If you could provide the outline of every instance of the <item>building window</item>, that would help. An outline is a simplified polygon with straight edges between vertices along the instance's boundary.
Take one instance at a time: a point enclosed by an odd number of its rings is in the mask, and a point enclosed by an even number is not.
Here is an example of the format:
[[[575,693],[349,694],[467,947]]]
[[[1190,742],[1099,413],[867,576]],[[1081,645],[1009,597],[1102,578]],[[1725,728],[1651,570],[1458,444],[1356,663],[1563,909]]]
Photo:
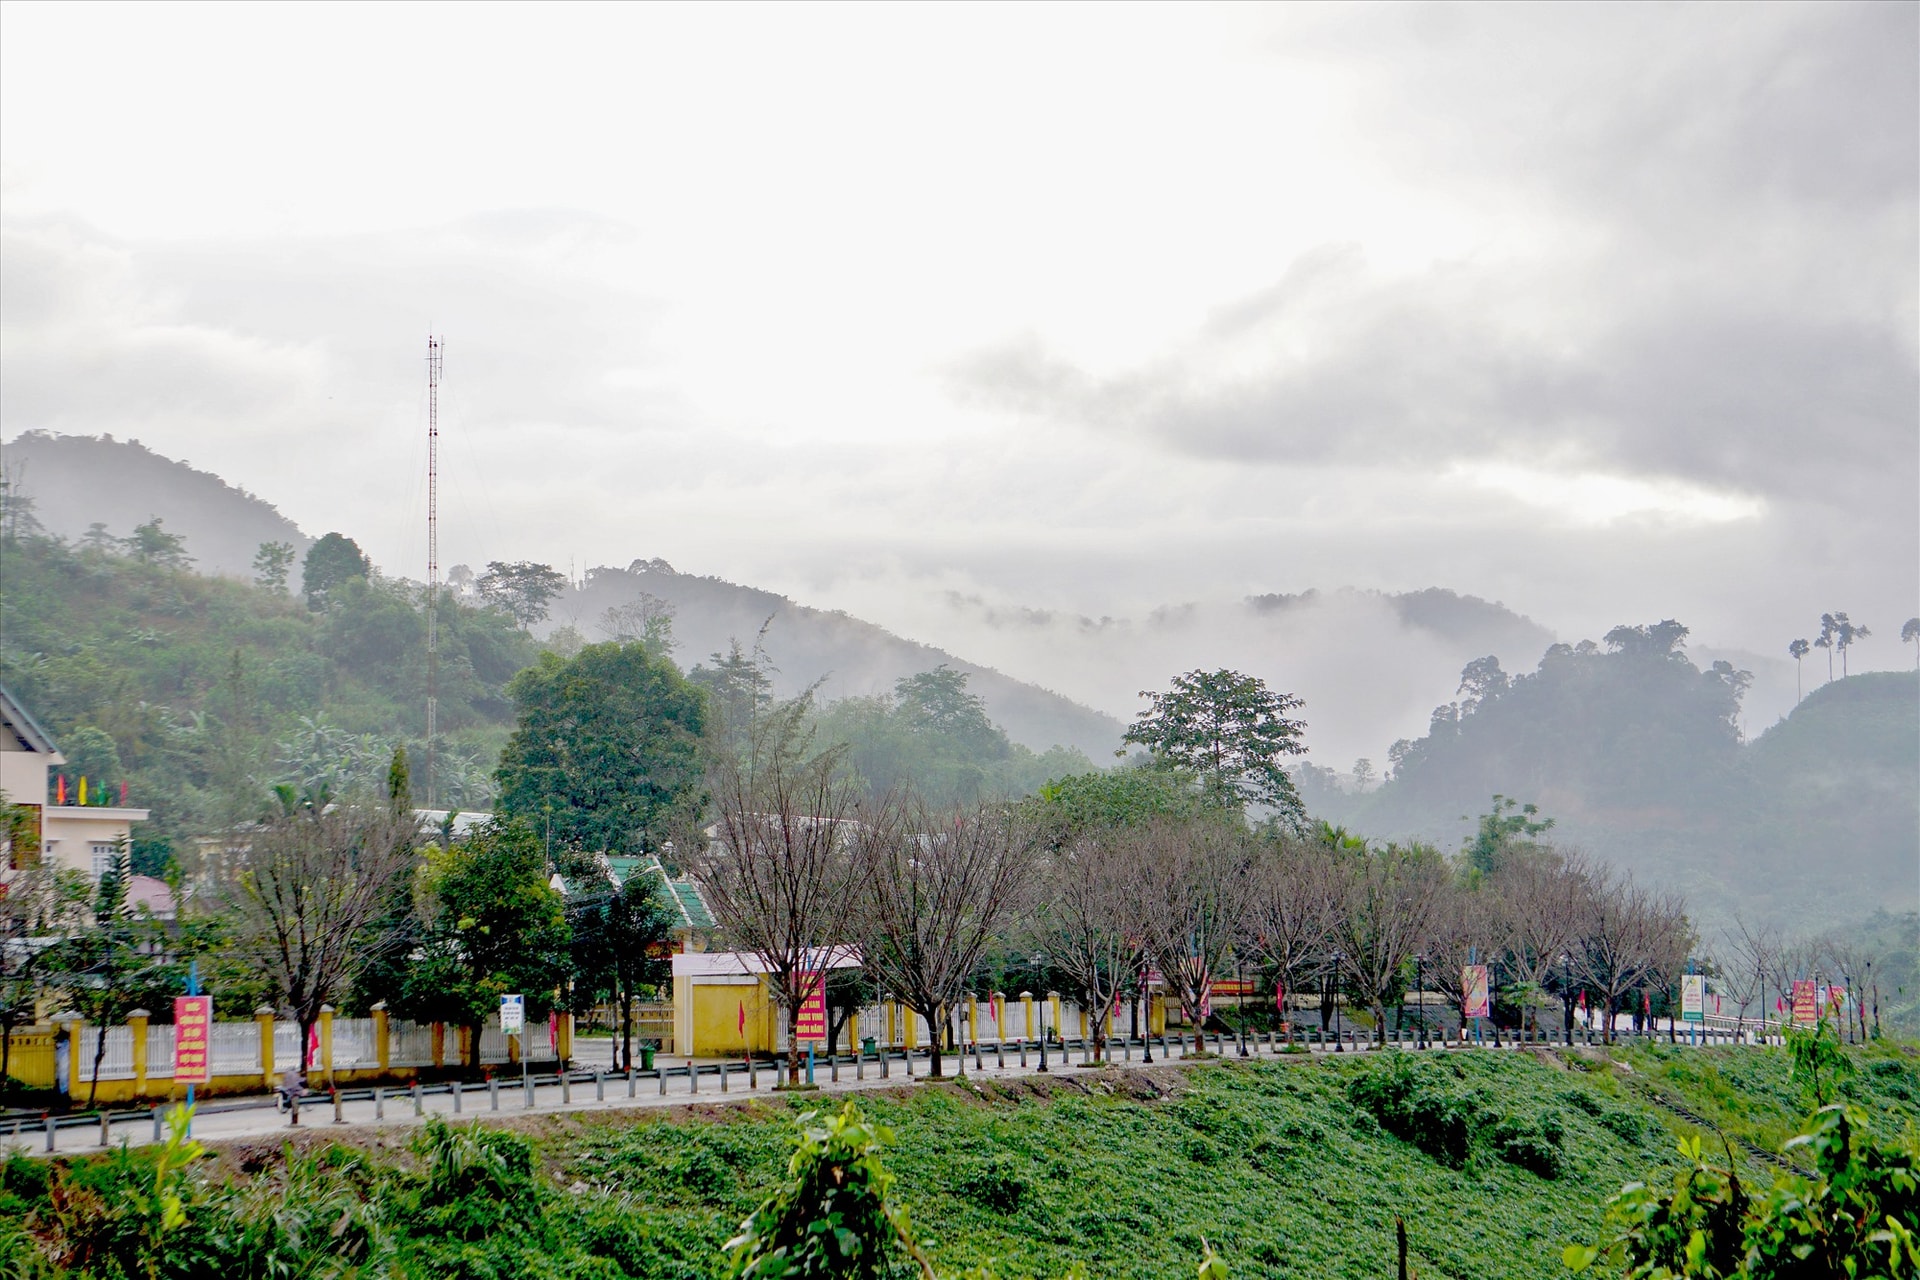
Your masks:
[[[90,843],[92,874],[97,879],[101,878],[111,869],[117,850],[113,842],[97,842]]]

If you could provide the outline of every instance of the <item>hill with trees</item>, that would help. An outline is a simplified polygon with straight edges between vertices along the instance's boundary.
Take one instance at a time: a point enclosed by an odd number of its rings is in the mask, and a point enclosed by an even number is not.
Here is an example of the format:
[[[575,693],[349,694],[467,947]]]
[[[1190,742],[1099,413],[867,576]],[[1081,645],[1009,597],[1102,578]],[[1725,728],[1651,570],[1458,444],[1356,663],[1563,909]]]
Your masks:
[[[1384,783],[1364,792],[1326,770],[1305,767],[1300,777],[1310,810],[1371,834],[1460,843],[1494,795],[1520,798],[1556,820],[1555,837],[1682,890],[1704,914],[1723,918],[1740,909],[1810,928],[1913,903],[1920,852],[1920,677],[1902,672],[1871,672],[1819,686],[1787,717],[1750,743],[1738,731],[1738,711],[1748,676],[1723,660],[1701,669],[1685,653],[1686,627],[1670,621],[1612,629],[1600,642],[1550,646],[1533,672],[1509,675],[1491,655],[1465,667],[1456,700],[1435,709],[1426,736],[1393,745]]]

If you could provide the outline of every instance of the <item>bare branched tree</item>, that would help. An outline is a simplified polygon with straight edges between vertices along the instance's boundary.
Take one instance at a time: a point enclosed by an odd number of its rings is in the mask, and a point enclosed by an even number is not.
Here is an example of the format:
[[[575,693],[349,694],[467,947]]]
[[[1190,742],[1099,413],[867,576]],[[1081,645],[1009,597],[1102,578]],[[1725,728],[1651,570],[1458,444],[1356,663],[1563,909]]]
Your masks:
[[[1719,958],[1722,986],[1737,1004],[1736,1035],[1744,1031],[1744,1024],[1749,1008],[1759,1004],[1762,1023],[1766,1020],[1766,1005],[1769,992],[1769,972],[1774,968],[1776,956],[1782,944],[1777,925],[1756,923],[1737,913],[1733,925],[1723,930]]]
[[[1386,1000],[1402,977],[1412,957],[1428,945],[1440,900],[1451,875],[1443,858],[1429,846],[1389,844],[1380,848],[1336,849],[1330,939],[1339,956],[1337,967],[1376,1015],[1376,1036],[1384,1043]]]
[[[1316,960],[1327,954],[1332,855],[1318,842],[1285,835],[1270,844],[1255,866],[1249,889],[1249,907],[1246,920],[1248,952],[1261,956],[1274,970],[1281,994],[1293,992],[1300,983],[1313,981],[1318,975]]]
[[[897,806],[882,801],[866,809],[853,843],[860,891],[850,918],[868,973],[926,1021],[931,1031],[931,1076],[943,1075],[941,1036],[986,946],[1008,924],[1019,893],[1029,885],[1034,841],[1004,805],[985,805],[957,811],[935,810],[914,797]]]
[[[1128,852],[1143,944],[1179,999],[1186,1018],[1199,1027],[1210,1004],[1210,989],[1237,940],[1244,936],[1252,902],[1255,836],[1238,823],[1204,817],[1180,822],[1161,820],[1114,837]]]
[[[1580,942],[1573,950],[1575,968],[1583,981],[1601,997],[1604,1041],[1611,1043],[1614,1017],[1625,995],[1658,978],[1690,949],[1693,935],[1678,895],[1656,892],[1638,885],[1629,873],[1603,867],[1588,879],[1587,921]]]
[[[283,789],[279,810],[227,853],[220,895],[229,913],[237,953],[273,985],[280,1002],[299,1026],[303,1069],[309,1066],[306,1055],[322,1006],[335,1000],[388,941],[372,934],[413,867],[418,821],[406,806],[328,803],[323,796],[298,797]]]
[[[1097,1059],[1105,1056],[1113,1002],[1140,967],[1141,952],[1137,897],[1131,882],[1134,851],[1107,831],[1091,831],[1049,852],[1043,864],[1030,927],[1055,970],[1067,977],[1073,998],[1091,1017]]]
[[[1538,1030],[1537,1010],[1532,996],[1545,990],[1549,979],[1579,940],[1588,902],[1590,865],[1585,855],[1577,851],[1541,847],[1504,861],[1486,883],[1491,899],[1488,923],[1493,944],[1505,950],[1515,978],[1528,989],[1526,1003],[1529,1029]],[[1572,994],[1564,990],[1561,996],[1570,1017]]]
[[[861,897],[863,863],[853,855],[861,785],[845,767],[843,749],[816,751],[807,724],[811,704],[804,698],[777,706],[755,723],[742,750],[718,752],[708,778],[716,814],[714,839],[688,859],[689,867],[728,942],[760,959],[787,1024],[788,1083],[800,1083],[802,1054],[797,1032],[801,1004],[828,968],[828,957],[849,942],[848,908]]]

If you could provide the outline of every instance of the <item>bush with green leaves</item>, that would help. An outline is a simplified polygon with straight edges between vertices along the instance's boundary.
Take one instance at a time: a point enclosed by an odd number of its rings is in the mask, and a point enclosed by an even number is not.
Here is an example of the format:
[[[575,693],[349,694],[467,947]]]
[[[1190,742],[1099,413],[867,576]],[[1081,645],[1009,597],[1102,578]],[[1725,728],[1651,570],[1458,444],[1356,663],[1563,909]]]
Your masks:
[[[1911,1126],[1896,1142],[1875,1140],[1864,1114],[1841,1103],[1823,1107],[1786,1148],[1810,1153],[1812,1177],[1783,1172],[1757,1194],[1742,1183],[1729,1147],[1726,1166],[1707,1162],[1698,1135],[1679,1142],[1685,1163],[1666,1192],[1642,1182],[1629,1183],[1609,1203],[1605,1232],[1596,1244],[1571,1244],[1563,1255],[1569,1268],[1582,1272],[1603,1261],[1631,1280],[1806,1280],[1828,1277],[1879,1277],[1908,1280],[1920,1275],[1920,1137]]]

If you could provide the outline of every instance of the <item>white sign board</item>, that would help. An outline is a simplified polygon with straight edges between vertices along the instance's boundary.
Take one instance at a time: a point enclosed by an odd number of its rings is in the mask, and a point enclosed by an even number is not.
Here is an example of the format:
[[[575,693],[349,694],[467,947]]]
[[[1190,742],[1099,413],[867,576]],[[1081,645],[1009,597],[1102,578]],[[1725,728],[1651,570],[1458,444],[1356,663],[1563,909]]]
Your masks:
[[[1682,1020],[1693,1022],[1704,1021],[1705,977],[1697,975],[1684,975],[1682,986]]]
[[[500,1026],[503,1034],[517,1034],[523,1030],[525,1023],[525,999],[523,994],[505,994],[500,997]]]

